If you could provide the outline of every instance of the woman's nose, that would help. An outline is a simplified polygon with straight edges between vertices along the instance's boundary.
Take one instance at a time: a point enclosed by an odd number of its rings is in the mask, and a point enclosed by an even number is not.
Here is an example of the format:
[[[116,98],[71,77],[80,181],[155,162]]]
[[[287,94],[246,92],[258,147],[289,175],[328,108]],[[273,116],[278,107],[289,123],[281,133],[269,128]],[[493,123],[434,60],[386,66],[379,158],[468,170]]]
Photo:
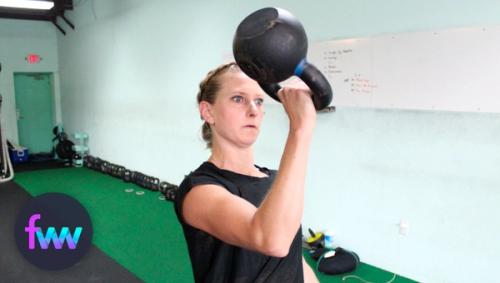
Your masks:
[[[249,104],[249,110],[248,110],[250,115],[255,116],[256,116],[259,110],[258,106],[257,106],[255,101],[251,101]]]

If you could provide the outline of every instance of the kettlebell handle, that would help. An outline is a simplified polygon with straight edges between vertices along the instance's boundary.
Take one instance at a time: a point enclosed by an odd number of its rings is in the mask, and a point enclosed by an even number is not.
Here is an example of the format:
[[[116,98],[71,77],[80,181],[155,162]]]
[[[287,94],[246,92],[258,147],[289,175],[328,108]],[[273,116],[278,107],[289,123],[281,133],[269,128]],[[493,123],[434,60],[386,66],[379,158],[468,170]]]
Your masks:
[[[311,89],[313,102],[316,110],[322,110],[330,104],[332,99],[332,89],[324,75],[314,66],[306,61],[308,42],[306,33],[301,23],[288,11],[279,8],[267,7],[254,12],[246,17],[238,26],[233,41],[233,51],[234,57],[241,70],[260,84],[264,91],[279,102],[277,93],[281,87],[278,83],[283,81],[294,75],[300,78]]]
[[[299,77],[310,89],[312,93],[312,98],[315,109],[319,111],[327,107],[331,103],[332,99],[332,90],[330,85],[325,76],[313,65],[309,63],[304,59],[298,65],[295,70],[295,75]],[[275,100],[278,102],[280,102],[277,92],[283,87],[277,83],[270,84],[268,83],[258,83],[264,91]]]

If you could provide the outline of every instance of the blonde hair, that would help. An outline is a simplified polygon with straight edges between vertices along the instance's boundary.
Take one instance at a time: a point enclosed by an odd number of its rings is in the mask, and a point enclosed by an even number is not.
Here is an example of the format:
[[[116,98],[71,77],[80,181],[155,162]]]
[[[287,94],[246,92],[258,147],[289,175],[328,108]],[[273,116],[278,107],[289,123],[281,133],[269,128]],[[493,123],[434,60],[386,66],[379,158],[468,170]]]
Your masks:
[[[224,74],[229,70],[235,70],[240,71],[240,70],[237,64],[233,62],[224,64],[208,72],[205,78],[200,82],[199,86],[199,90],[197,96],[197,103],[200,104],[203,100],[211,104],[214,104],[217,94],[221,87],[220,77]],[[202,138],[206,143],[208,148],[212,148],[213,141],[213,137],[212,130],[209,124],[205,121],[202,126]]]

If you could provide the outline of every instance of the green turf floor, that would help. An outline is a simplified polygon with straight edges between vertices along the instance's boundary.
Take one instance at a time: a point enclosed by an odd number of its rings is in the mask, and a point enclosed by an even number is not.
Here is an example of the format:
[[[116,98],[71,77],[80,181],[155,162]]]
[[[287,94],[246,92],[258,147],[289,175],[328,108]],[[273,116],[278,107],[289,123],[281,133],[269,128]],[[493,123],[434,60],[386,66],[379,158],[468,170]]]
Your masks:
[[[67,194],[79,200],[88,211],[92,220],[94,229],[93,244],[140,278],[147,282],[193,282],[191,267],[181,227],[176,218],[172,203],[159,200],[160,193],[144,190],[135,185],[126,183],[121,180],[84,168],[65,168],[18,173],[14,180],[34,196],[49,192],[58,192]],[[363,263],[353,274],[373,283],[382,283],[390,281],[394,274]],[[319,282],[364,282],[355,278],[344,278],[347,274],[340,276],[330,276],[318,274]],[[403,283],[416,281],[398,276],[391,283]],[[306,254],[305,258],[313,268],[315,263]],[[135,191],[144,191],[143,196],[136,195]],[[129,188],[133,188],[135,192],[129,193],[124,191]]]

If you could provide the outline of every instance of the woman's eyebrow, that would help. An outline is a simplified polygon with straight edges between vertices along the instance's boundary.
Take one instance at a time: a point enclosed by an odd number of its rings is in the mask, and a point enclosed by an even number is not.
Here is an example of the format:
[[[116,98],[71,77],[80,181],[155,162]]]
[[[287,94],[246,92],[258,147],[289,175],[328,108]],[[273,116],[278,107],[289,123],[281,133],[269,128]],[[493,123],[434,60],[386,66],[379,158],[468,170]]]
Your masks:
[[[230,94],[234,95],[238,94],[247,96],[248,94],[249,96],[249,93],[242,91],[236,90],[238,91],[234,91]],[[264,99],[265,95],[262,93],[257,93],[255,94],[256,98],[263,99]]]

